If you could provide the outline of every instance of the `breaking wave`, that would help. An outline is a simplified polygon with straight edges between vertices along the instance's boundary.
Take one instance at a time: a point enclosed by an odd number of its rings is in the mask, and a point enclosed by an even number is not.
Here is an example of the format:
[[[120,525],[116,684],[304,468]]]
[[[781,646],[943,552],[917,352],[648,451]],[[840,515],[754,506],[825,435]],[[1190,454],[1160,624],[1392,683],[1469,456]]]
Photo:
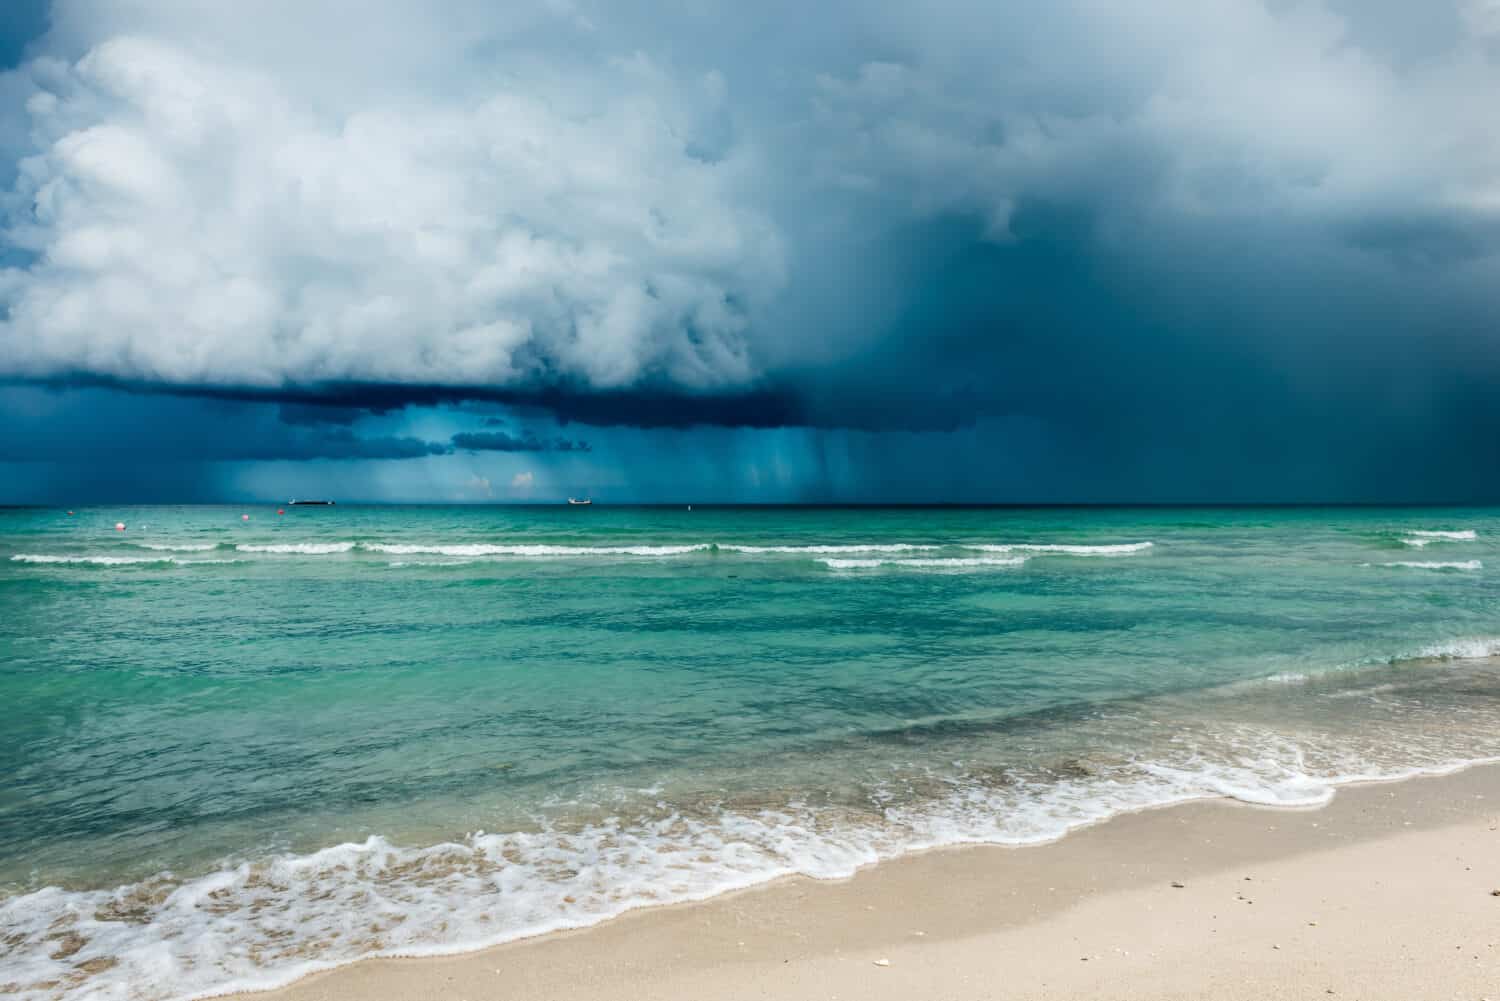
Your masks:
[[[1416,548],[1422,548],[1434,542],[1457,541],[1472,541],[1477,539],[1477,532],[1473,530],[1407,530],[1402,540],[1403,544]]]
[[[1135,543],[1091,545],[1014,543],[1006,544],[970,544],[963,548],[988,552],[1021,552],[1039,554],[1057,554],[1081,556],[1122,556],[1143,552],[1152,548],[1155,544],[1149,540]]]
[[[135,548],[160,553],[198,553],[227,548],[246,555],[297,556],[325,556],[364,552],[393,556],[428,556],[468,559],[487,557],[534,558],[638,557],[643,558],[679,557],[697,553],[718,553],[751,556],[830,557],[820,561],[841,570],[877,565],[899,565],[932,569],[1014,565],[1029,555],[1120,556],[1142,552],[1154,546],[1151,542],[1102,545],[1077,545],[1029,543],[990,544],[930,543],[854,543],[764,544],[698,542],[655,544],[572,545],[553,543],[418,543],[339,541],[196,543],[129,543]],[[21,562],[93,563],[103,565],[155,562],[167,557],[137,556],[73,557],[29,556]],[[928,555],[946,550],[1015,555],[1013,559]]]
[[[170,544],[148,543],[132,543],[137,547],[154,551],[173,552],[203,552],[219,549],[220,543],[184,543]]]
[[[509,545],[475,544],[438,545],[361,543],[360,549],[391,555],[437,555],[458,557],[505,556],[532,557],[551,557],[621,555],[651,557],[679,556],[710,549],[709,544],[608,546],[574,546],[543,544],[515,544]]]
[[[1398,663],[1409,660],[1463,660],[1486,659],[1500,656],[1500,637],[1470,637],[1449,640],[1423,647],[1411,654],[1404,657],[1394,659],[1389,663]]]
[[[1342,771],[1309,766],[1305,748],[1276,734],[1242,729],[1223,733],[1223,752],[1182,751],[1124,765],[1072,767],[1064,778],[954,776],[947,792],[912,802],[885,802],[879,810],[817,810],[792,797],[766,808],[693,810],[666,804],[574,828],[490,833],[481,831],[431,846],[401,846],[379,835],[314,851],[235,862],[193,879],[164,874],[113,889],[70,890],[52,886],[0,902],[0,942],[4,942],[7,988],[26,1001],[54,998],[120,1001],[163,996],[161,984],[172,983],[174,998],[276,988],[309,973],[373,956],[433,956],[467,951],[553,931],[588,926],[637,908],[699,900],[791,875],[838,880],[868,865],[920,850],[964,844],[1038,845],[1123,813],[1205,799],[1229,798],[1266,807],[1324,806],[1340,785],[1448,772],[1495,757],[1423,760],[1406,768],[1347,761]]]
[[[281,554],[323,555],[346,553],[354,549],[357,543],[352,542],[332,542],[323,543],[238,544],[234,547],[238,551],[248,553]]]
[[[1246,699],[1226,686],[1197,702],[1154,701],[1146,719],[1163,718],[1156,738],[1140,738],[1143,715],[1134,701],[1117,714],[1091,709],[1083,740],[1070,739],[1064,760],[1039,762],[1030,751],[999,768],[952,761],[966,756],[959,745],[930,759],[953,763],[862,783],[862,796],[814,806],[808,789],[790,789],[737,802],[721,793],[676,798],[651,788],[562,822],[537,820],[530,830],[476,831],[436,843],[405,844],[377,835],[312,851],[228,859],[204,874],[162,874],[111,888],[73,889],[51,886],[0,900],[0,951],[6,992],[24,1001],[137,1001],[142,998],[191,997],[276,987],[306,974],[368,957],[451,954],[562,929],[588,926],[636,908],[698,900],[794,874],[829,879],[914,851],[960,844],[1036,845],[1123,813],[1216,797],[1281,808],[1326,805],[1340,785],[1444,773],[1500,758],[1500,732],[1492,702],[1468,699],[1469,714],[1451,734],[1430,722],[1450,718],[1451,705],[1440,701],[1400,734],[1367,725],[1374,715],[1333,734],[1320,726],[1284,730],[1280,706],[1301,704]],[[1500,654],[1500,636],[1443,640],[1389,661],[1486,658]],[[1367,696],[1391,688],[1391,668],[1379,666],[1346,690]],[[961,739],[963,749],[1007,744],[976,733],[937,730],[934,739]],[[1262,691],[1290,699],[1307,675],[1287,672]],[[1129,748],[1113,745],[1104,732],[1129,735]]]
[[[992,558],[980,557],[964,558],[913,558],[907,559],[893,558],[879,559],[824,558],[819,561],[832,569],[839,570],[870,569],[889,567],[917,569],[959,570],[1018,566],[1026,562],[1027,557]]]
[[[915,544],[903,543],[881,544],[854,544],[765,545],[718,544],[714,547],[719,550],[749,554],[821,555],[845,553],[896,553],[940,550],[942,546],[935,544]]]
[[[45,565],[135,566],[166,565],[186,566],[224,564],[240,562],[232,559],[186,559],[170,556],[131,556],[27,554],[17,554],[10,557],[12,562]]]

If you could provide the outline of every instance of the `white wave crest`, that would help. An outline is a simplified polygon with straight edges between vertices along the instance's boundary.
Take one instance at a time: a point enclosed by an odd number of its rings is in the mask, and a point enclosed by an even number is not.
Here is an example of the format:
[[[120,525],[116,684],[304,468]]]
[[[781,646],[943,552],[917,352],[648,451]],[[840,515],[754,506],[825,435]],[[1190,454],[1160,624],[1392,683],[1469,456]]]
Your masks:
[[[1483,568],[1483,564],[1479,559],[1464,561],[1398,561],[1382,563],[1381,566],[1389,568],[1404,568],[1442,570],[1479,570]]]
[[[154,565],[166,565],[189,566],[233,563],[240,562],[232,559],[187,559],[171,556],[132,556],[29,554],[16,554],[10,558],[12,562],[45,565],[141,566]]]
[[[1453,541],[1472,541],[1478,538],[1476,530],[1408,530],[1402,544],[1415,548],[1422,548],[1434,542]]]
[[[87,565],[110,566],[119,565],[168,564],[182,561],[166,556],[158,557],[144,556],[134,557],[112,556],[79,556],[36,554],[18,554],[11,557],[11,561],[30,564]]]
[[[210,551],[218,548],[218,543],[179,543],[169,544],[147,543],[135,543],[136,547],[154,551],[171,552],[201,552]]]
[[[993,557],[884,559],[879,558],[861,559],[839,558],[824,558],[819,561],[832,569],[839,570],[868,569],[887,567],[918,569],[959,570],[1017,566],[1027,562],[1027,556],[997,558]]]
[[[249,553],[317,555],[325,555],[345,553],[354,549],[356,544],[352,542],[334,542],[332,543],[289,543],[267,544],[240,544],[235,547],[237,551]]]
[[[973,550],[989,552],[1018,552],[1083,556],[1119,556],[1135,554],[1152,548],[1155,544],[1149,540],[1135,543],[1092,545],[1072,544],[1034,544],[1024,543],[1002,544],[971,544],[964,547]]]
[[[826,555],[846,553],[896,553],[939,550],[941,546],[933,544],[910,544],[906,543],[876,544],[866,544],[761,545],[718,544],[717,549],[746,554],[759,554]]]
[[[1401,659],[1430,659],[1453,660],[1484,659],[1500,657],[1500,637],[1469,637],[1443,641],[1424,647],[1417,651],[1414,656]]]
[[[659,557],[680,556],[709,549],[709,544],[614,546],[574,546],[543,544],[516,544],[510,545],[476,544],[439,545],[362,543],[360,549],[392,555],[435,555],[459,557],[503,556],[522,557],[570,557],[626,555],[630,556]]]

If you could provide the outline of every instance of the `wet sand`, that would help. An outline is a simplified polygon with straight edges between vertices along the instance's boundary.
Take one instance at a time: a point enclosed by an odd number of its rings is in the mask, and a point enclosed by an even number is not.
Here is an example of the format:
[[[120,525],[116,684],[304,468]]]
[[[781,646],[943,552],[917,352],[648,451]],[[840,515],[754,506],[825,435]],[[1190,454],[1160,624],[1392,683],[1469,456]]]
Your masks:
[[[244,995],[262,1001],[415,1001],[419,999],[562,1001],[817,999],[880,1001],[1012,999],[1218,999],[1242,1001],[1336,997],[1398,1001],[1500,998],[1500,794],[1500,766],[1480,766],[1454,775],[1343,789],[1332,804],[1319,810],[1272,810],[1223,801],[1197,803],[1121,817],[1047,845],[1019,848],[984,846],[931,852],[888,862],[836,883],[794,878],[700,903],[637,911],[589,929],[550,935],[453,957],[369,960],[305,978],[279,991]]]

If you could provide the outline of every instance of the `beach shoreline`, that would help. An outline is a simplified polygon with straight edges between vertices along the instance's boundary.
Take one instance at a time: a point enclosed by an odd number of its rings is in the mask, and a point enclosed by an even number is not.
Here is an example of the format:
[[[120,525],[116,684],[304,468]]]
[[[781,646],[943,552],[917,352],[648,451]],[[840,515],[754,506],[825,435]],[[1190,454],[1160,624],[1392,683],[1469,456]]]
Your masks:
[[[1492,996],[1500,983],[1500,878],[1500,765],[1484,763],[1447,775],[1347,786],[1324,808],[1286,810],[1215,799],[1127,813],[1042,845],[951,847],[904,855],[835,881],[789,876],[703,901],[637,909],[591,927],[542,935],[446,957],[368,959],[303,977],[286,987],[232,996],[289,1001],[428,998],[527,999],[842,997],[877,998],[1250,998],[1337,996],[1396,999]]]
[[[337,518],[243,518],[241,509],[201,506],[6,514],[0,544],[14,666],[0,681],[20,715],[2,755],[21,808],[0,813],[0,986],[32,1001],[136,1001],[351,983],[377,968],[402,996],[590,996],[578,983],[601,979],[605,995],[730,995],[742,968],[792,994],[868,993],[915,970],[905,935],[944,951],[978,937],[1000,956],[1050,957],[1034,981],[1056,992],[1059,962],[1047,941],[1019,943],[1037,922],[1155,888],[1235,863],[1222,849],[1277,821],[1208,799],[1342,810],[1362,782],[1402,779],[1500,759],[1500,579],[1492,576],[1500,514],[1475,510],[866,510],[597,510],[584,521],[549,509],[339,508]],[[1226,815],[1195,871],[1179,856],[1159,862],[1167,877],[1122,868],[1182,839],[1182,819]],[[1115,940],[1149,901],[1117,906],[1101,932],[1049,931],[1142,956],[1156,944]],[[840,987],[837,974],[858,953],[886,980]],[[984,958],[954,954],[945,965],[987,977]],[[1022,961],[1005,961],[1007,991],[1027,990]],[[1309,834],[1282,855],[1323,845]]]

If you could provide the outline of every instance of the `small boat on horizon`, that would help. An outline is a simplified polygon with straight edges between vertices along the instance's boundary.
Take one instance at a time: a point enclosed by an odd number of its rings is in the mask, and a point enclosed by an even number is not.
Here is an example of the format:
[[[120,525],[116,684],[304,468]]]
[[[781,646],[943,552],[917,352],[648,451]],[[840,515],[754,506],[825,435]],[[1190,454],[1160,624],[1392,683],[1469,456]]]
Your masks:
[[[578,499],[569,496],[568,500],[568,504],[574,506],[587,506],[592,504],[592,498]]]
[[[331,506],[335,505],[335,501],[331,500],[317,499],[304,500],[292,499],[288,503],[289,506]]]

